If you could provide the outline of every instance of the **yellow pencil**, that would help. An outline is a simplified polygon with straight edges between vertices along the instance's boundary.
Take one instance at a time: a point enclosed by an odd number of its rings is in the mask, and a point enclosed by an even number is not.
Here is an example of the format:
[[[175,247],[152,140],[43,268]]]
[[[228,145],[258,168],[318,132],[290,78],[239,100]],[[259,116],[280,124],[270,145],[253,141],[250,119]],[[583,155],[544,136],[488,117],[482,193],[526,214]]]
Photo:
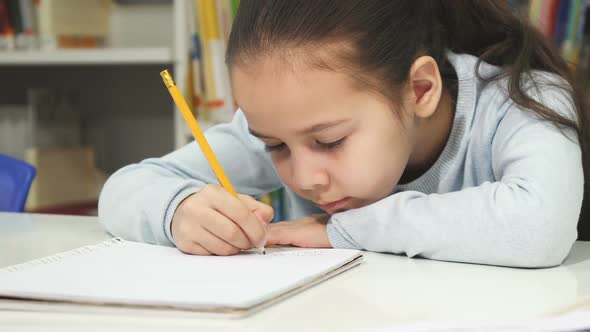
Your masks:
[[[236,191],[223,170],[217,158],[213,152],[200,127],[197,121],[175,83],[168,70],[164,70],[160,74],[174,101],[182,114],[190,129],[194,137],[204,154],[222,187],[229,192],[236,198],[238,198]],[[264,247],[258,249],[260,249],[262,253],[265,253]]]

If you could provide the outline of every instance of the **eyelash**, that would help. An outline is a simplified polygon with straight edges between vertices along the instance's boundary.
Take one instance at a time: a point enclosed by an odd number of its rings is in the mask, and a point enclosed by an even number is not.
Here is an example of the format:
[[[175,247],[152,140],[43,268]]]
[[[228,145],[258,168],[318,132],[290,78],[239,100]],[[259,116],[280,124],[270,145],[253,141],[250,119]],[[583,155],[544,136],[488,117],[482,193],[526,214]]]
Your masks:
[[[322,143],[317,141],[315,142],[323,149],[328,150],[332,150],[337,148],[343,144],[346,139],[346,137],[344,137],[335,141],[326,143]]]
[[[337,148],[343,144],[347,138],[345,137],[342,138],[332,142],[324,143],[317,141],[316,142],[316,143],[321,149],[329,151]],[[265,150],[268,152],[277,152],[282,150],[286,147],[285,143],[279,143],[281,144],[271,145],[265,145]]]
[[[265,145],[265,150],[270,153],[282,150],[283,149],[285,145],[284,143],[279,143],[281,144],[273,145]]]

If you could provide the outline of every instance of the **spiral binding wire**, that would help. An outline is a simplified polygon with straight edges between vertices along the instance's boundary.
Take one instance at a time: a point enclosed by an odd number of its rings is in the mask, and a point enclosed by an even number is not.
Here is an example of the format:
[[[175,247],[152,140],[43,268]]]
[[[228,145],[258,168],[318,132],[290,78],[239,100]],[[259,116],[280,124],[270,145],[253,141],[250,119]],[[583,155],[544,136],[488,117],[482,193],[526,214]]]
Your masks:
[[[75,256],[90,253],[102,249],[116,246],[124,243],[125,241],[120,238],[116,237],[94,245],[90,245],[44,257],[23,263],[10,266],[0,269],[0,273],[3,272],[15,272],[41,265],[53,263],[60,261],[67,257]]]

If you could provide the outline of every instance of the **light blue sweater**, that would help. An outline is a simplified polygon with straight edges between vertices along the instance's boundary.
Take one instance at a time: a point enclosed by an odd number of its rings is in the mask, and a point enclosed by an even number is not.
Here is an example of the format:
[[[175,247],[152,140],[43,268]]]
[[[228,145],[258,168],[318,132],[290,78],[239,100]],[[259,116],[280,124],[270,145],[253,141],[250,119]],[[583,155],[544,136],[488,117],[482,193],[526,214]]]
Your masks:
[[[583,177],[581,152],[576,135],[572,130],[561,130],[516,106],[506,93],[506,79],[484,85],[475,75],[476,57],[449,53],[448,58],[455,69],[459,80],[455,117],[449,139],[440,157],[428,171],[413,182],[398,186],[392,195],[369,206],[334,214],[328,222],[327,229],[331,245],[341,248],[355,248],[441,260],[523,267],[546,267],[560,264],[567,255],[577,236],[576,228],[583,195]],[[150,159],[122,168],[109,178],[100,196],[99,207],[100,220],[112,234],[132,240],[165,245],[174,245],[170,230],[170,223],[176,207],[185,197],[200,190],[205,183],[218,183],[196,142],[192,143],[161,158]],[[244,194],[257,195],[275,190],[283,185],[262,143],[249,134],[246,119],[239,110],[231,123],[214,127],[206,132],[206,136],[237,191]],[[548,84],[564,82],[557,77],[543,73],[534,73],[540,89],[530,86],[527,91],[531,96],[563,115],[576,119],[569,95]],[[286,189],[289,220],[321,212],[317,207]],[[498,73],[501,69],[483,63],[479,71],[484,77]]]

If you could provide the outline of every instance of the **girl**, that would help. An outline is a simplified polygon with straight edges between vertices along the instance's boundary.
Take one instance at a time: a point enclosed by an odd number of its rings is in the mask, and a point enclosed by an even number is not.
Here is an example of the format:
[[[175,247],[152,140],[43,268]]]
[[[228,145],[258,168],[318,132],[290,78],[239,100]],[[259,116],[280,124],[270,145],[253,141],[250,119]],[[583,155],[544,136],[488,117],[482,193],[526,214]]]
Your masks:
[[[561,264],[576,239],[584,191],[583,157],[587,132],[582,100],[572,81],[566,64],[538,32],[515,16],[503,1],[324,0],[320,1],[271,0],[242,0],[233,27],[226,56],[238,109],[232,122],[209,129],[207,138],[238,192],[245,194],[236,199],[220,187],[199,148],[194,142],[164,157],[128,166],[115,173],[104,186],[99,205],[100,218],[111,233],[138,241],[177,246],[183,252],[200,255],[230,255],[259,245],[288,244],[304,247],[354,248],[441,260],[522,267],[546,267]],[[271,224],[273,210],[249,197],[286,187],[290,221]]]

